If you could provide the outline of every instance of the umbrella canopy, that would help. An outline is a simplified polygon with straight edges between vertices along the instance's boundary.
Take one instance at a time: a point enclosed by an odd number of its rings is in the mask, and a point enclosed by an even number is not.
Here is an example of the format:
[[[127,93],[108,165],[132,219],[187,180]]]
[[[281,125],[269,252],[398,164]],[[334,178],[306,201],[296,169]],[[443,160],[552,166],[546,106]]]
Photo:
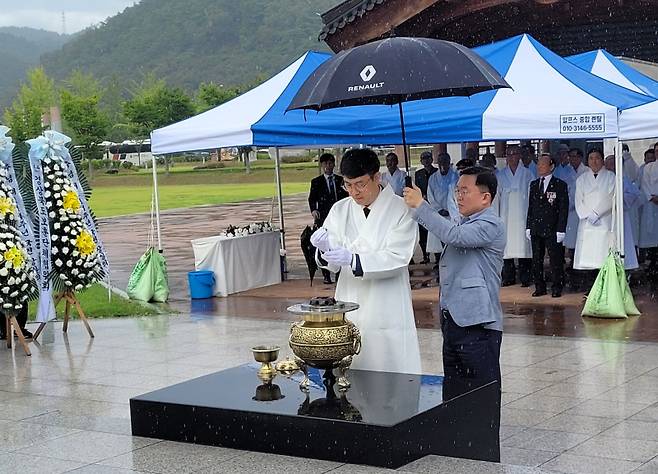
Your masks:
[[[468,96],[481,92],[509,86],[496,70],[472,50],[455,43],[436,39],[398,37],[377,41],[343,51],[339,53],[319,66],[304,83],[290,104],[287,110],[302,109],[320,110],[347,106],[377,104],[396,104],[407,101],[422,99],[457,96]]]
[[[387,105],[398,104],[405,164],[408,173],[410,168],[406,140],[402,103],[413,100],[472,95],[481,92],[510,87],[497,71],[478,55],[462,45],[438,39],[397,37],[377,41],[343,51],[320,65],[303,84],[286,110],[306,109],[319,110],[351,106],[382,104]],[[410,176],[406,183],[410,186]]]

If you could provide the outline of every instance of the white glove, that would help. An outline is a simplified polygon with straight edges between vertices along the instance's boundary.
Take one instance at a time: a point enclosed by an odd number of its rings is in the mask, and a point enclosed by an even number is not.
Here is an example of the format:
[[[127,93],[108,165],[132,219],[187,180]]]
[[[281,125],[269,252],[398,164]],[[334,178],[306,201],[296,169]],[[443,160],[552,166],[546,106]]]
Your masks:
[[[312,235],[310,240],[312,245],[322,252],[327,252],[330,248],[329,238],[329,234],[326,228],[321,227],[315,231]]]
[[[350,251],[343,247],[338,247],[338,248],[324,252],[323,257],[328,263],[333,264],[339,266],[350,266],[352,262],[353,255]]]
[[[525,232],[526,238],[529,240],[531,240],[531,233],[530,229],[526,229]]]
[[[592,225],[597,225],[600,219],[600,217],[595,213],[593,213],[588,216],[587,217],[587,221]]]
[[[557,231],[556,236],[557,243],[561,243],[564,241],[565,237],[566,234],[562,232],[558,232]]]

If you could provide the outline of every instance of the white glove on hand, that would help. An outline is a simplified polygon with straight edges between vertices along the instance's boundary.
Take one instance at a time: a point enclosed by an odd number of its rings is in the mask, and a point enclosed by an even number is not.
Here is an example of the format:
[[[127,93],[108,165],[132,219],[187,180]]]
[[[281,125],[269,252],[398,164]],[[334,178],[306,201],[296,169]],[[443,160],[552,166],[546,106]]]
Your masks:
[[[322,256],[328,263],[339,266],[350,266],[352,263],[353,255],[350,251],[343,247],[338,247],[338,248],[324,252]]]
[[[587,217],[587,221],[592,225],[597,225],[600,219],[600,217],[595,213],[593,213],[588,216]]]
[[[321,227],[315,231],[312,235],[310,240],[312,245],[323,253],[327,252],[330,248],[329,238],[329,234],[326,228]]]
[[[527,239],[530,240],[531,240],[531,233],[530,229],[526,229],[525,234]]]
[[[561,243],[564,241],[565,237],[566,234],[562,232],[558,232],[557,231],[556,236],[557,243]]]

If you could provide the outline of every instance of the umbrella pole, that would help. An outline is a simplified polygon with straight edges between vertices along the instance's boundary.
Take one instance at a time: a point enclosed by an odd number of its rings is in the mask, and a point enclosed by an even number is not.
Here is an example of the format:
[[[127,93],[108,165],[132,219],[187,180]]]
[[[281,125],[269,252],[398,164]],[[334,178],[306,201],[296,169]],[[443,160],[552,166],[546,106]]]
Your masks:
[[[621,142],[618,136],[615,149],[615,168],[616,172],[615,179],[615,199],[616,211],[617,246],[617,250],[619,253],[623,263],[625,256],[624,251],[625,247],[624,236],[624,216],[623,193],[623,159],[622,155]]]
[[[408,151],[406,141],[406,137],[404,121],[403,110],[402,102],[398,102],[401,128],[402,142],[403,149],[404,153],[404,158],[407,175],[405,179],[405,187],[412,187],[412,180],[410,174],[410,160],[408,155]]]

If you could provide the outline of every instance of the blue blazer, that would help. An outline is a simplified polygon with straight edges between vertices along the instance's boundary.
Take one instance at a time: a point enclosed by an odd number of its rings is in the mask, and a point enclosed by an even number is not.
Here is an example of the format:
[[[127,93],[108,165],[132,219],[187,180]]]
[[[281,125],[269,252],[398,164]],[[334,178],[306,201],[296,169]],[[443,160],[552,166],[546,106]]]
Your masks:
[[[449,311],[454,321],[461,327],[484,324],[486,328],[501,331],[503,316],[499,295],[503,262],[503,255],[506,243],[504,223],[491,207],[462,220],[461,224],[456,224],[434,212],[428,203],[424,202],[412,214],[415,220],[440,239],[446,246],[440,260],[440,307]]]

